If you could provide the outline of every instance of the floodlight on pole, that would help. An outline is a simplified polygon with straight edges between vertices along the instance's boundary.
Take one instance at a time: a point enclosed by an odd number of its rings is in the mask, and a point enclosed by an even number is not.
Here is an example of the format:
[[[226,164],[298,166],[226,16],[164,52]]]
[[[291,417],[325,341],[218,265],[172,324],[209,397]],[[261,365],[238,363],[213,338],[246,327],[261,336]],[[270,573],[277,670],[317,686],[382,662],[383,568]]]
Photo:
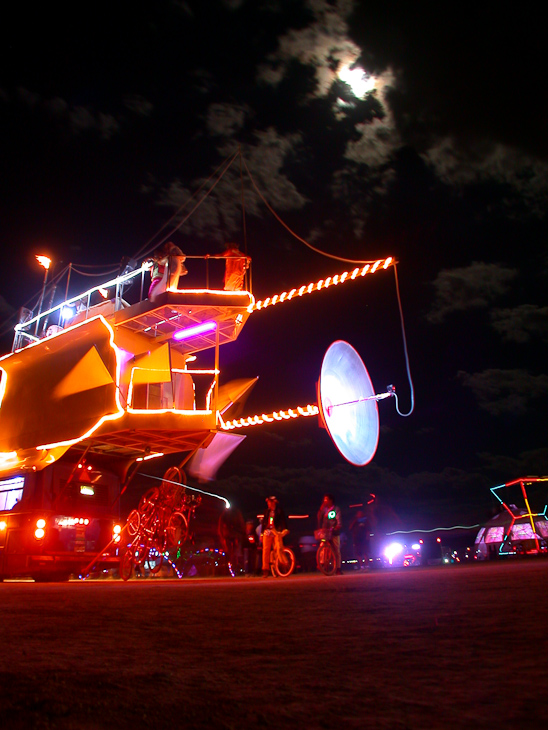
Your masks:
[[[51,264],[51,260],[49,257],[42,255],[36,255],[35,257],[38,262],[44,269],[49,270]]]
[[[35,335],[38,335],[39,321],[42,309],[48,275],[49,269],[52,261],[49,257],[42,255],[36,255],[35,257],[37,261],[45,270],[44,279],[39,304],[38,315],[35,328]]]

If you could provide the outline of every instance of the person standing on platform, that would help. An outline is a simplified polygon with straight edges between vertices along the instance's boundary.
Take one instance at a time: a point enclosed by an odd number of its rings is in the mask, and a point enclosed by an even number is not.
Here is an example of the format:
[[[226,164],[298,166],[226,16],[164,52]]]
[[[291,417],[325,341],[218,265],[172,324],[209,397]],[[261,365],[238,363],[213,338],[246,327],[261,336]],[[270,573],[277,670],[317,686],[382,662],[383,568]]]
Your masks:
[[[180,276],[186,275],[187,270],[184,264],[186,257],[182,252],[180,248],[171,242],[167,242],[157,249],[154,253],[152,258],[153,264],[151,274],[151,282],[148,293],[148,297],[152,302],[162,293],[169,289],[177,289]]]
[[[234,243],[226,243],[223,255],[226,259],[226,264],[224,280],[224,291],[241,291],[244,287],[244,277],[251,261],[251,258],[244,255],[239,249],[238,244]]]

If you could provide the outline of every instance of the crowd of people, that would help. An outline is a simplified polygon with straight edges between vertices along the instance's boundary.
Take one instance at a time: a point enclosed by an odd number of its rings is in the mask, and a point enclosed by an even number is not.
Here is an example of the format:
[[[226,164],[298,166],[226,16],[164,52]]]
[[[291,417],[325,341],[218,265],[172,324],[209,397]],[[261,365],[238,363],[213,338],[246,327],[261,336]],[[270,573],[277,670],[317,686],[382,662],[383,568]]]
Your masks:
[[[279,552],[283,549],[284,538],[288,533],[288,520],[280,501],[274,494],[266,498],[266,508],[263,515],[256,519],[245,520],[240,510],[232,506],[221,513],[218,525],[218,533],[220,544],[234,573],[267,577],[271,576],[270,563],[271,552],[273,548]],[[333,495],[325,493],[316,516],[316,535],[321,531],[328,530],[336,561],[336,575],[342,575],[341,536],[343,532],[342,510],[336,505]],[[358,569],[367,569],[369,561],[369,541],[371,525],[371,514],[366,505],[359,507],[348,525],[346,533],[352,544],[352,553]],[[315,553],[318,541],[314,538],[308,539],[301,536],[303,541],[300,547],[301,569],[306,570],[315,570]],[[308,554],[313,560],[307,559]]]

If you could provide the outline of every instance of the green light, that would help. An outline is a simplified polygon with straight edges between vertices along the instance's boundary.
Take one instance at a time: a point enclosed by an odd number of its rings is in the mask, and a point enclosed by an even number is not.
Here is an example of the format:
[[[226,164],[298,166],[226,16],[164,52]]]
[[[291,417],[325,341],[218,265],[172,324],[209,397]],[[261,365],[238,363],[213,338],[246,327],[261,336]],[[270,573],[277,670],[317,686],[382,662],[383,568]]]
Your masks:
[[[329,519],[334,519],[336,516],[336,511],[334,510],[330,510],[327,515]]]

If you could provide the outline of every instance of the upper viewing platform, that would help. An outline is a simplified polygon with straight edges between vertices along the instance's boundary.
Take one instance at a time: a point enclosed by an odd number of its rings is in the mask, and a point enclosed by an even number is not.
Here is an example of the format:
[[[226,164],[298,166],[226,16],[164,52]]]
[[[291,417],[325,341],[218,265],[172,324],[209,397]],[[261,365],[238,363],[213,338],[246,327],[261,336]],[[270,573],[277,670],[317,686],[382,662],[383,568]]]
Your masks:
[[[153,262],[146,262],[141,266],[67,299],[34,315],[30,310],[23,310],[20,321],[16,326],[12,352],[59,334],[97,316],[103,317],[116,332],[117,344],[135,354],[150,348],[154,349],[169,341],[170,349],[183,355],[193,353],[235,340],[248,317],[254,303],[253,295],[247,290],[215,288],[215,284],[220,284],[229,267],[249,259],[242,256],[188,257],[191,273],[171,273],[167,264],[161,277],[154,277]],[[227,280],[224,286],[235,285]]]

